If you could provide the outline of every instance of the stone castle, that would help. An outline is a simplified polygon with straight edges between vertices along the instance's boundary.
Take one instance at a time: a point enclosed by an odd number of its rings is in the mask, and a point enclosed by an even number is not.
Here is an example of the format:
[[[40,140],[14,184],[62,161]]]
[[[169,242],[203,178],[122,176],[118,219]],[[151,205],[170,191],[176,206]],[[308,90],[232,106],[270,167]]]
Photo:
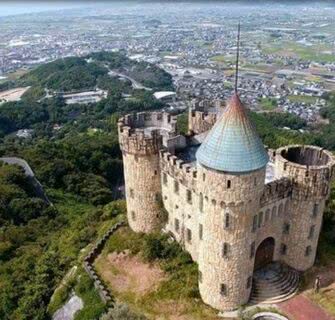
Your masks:
[[[202,102],[189,112],[189,136],[178,135],[176,128],[176,117],[160,112],[143,112],[121,118],[118,123],[119,139],[123,156],[128,222],[133,231],[148,233],[158,229],[171,234],[190,254],[199,267],[199,291],[204,302],[219,310],[233,310],[249,301],[253,283],[253,276],[256,270],[274,261],[298,271],[304,271],[312,267],[314,263],[325,204],[329,196],[331,180],[334,174],[334,159],[331,153],[318,147],[302,145],[292,145],[273,150],[266,150],[257,134],[237,93],[235,93],[224,108],[212,107],[208,101]],[[168,215],[167,222],[162,214],[162,201]]]

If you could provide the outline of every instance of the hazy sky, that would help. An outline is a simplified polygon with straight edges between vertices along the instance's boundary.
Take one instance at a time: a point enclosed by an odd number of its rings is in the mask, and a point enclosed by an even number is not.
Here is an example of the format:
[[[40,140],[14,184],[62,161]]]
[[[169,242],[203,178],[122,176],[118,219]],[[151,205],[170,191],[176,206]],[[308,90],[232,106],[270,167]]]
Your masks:
[[[92,5],[92,2],[82,1],[0,1],[0,16],[4,16],[20,14],[38,12],[52,10],[57,10],[71,8],[75,8],[87,6]]]
[[[89,7],[94,7],[104,5],[108,3],[118,2],[120,4],[124,3],[127,1],[99,0],[96,1],[92,0],[64,0],[56,1],[58,0],[33,1],[35,0],[17,1],[14,0],[10,1],[4,1],[0,0],[0,16],[4,16],[38,12],[54,10],[68,9],[72,8]],[[334,0],[317,1],[311,0],[272,0],[277,3],[281,3],[304,2],[305,4],[309,3],[314,6],[321,2],[326,2],[330,4],[334,4]],[[255,3],[259,4],[273,2],[269,0],[227,0],[216,0],[216,2],[222,2],[220,3],[231,2],[240,2]],[[153,2],[173,2],[179,0],[157,0]],[[139,3],[144,2],[149,2],[142,0],[135,0],[133,1]],[[210,2],[207,0],[202,0],[203,3]],[[196,2],[200,2],[200,0],[193,0]],[[188,2],[193,2],[192,0],[185,1]],[[211,2],[214,0],[210,0]]]

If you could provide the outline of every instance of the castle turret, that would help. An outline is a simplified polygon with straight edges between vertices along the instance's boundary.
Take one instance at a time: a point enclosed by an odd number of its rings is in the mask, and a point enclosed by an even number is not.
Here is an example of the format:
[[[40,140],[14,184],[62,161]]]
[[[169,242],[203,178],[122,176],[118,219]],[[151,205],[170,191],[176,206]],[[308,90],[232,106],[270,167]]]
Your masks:
[[[203,196],[204,200],[201,220],[203,227],[203,239],[200,243],[199,254],[199,287],[201,296],[204,302],[219,310],[230,310],[248,302],[250,294],[254,264],[254,258],[250,252],[251,244],[256,240],[256,234],[252,228],[254,214],[259,212],[260,199],[264,190],[265,168],[268,161],[268,156],[237,94],[235,94],[231,99],[221,117],[210,131],[196,154],[198,171],[198,179],[202,180],[198,185],[199,191]]]
[[[291,180],[293,185],[292,198],[289,210],[286,214],[287,220],[283,228],[283,242],[287,248],[287,252],[283,258],[286,263],[292,267],[300,271],[304,271],[313,266],[317,248],[318,239],[322,224],[322,219],[326,201],[329,196],[331,179],[333,178],[334,158],[330,152],[314,146],[306,146],[295,145],[283,147],[277,150],[275,157],[275,173],[277,178],[286,177]]]
[[[126,198],[127,202],[127,216],[130,227],[136,232],[151,232],[161,226],[161,211],[160,207],[161,191],[161,182],[159,158],[159,151],[167,140],[171,134],[175,132],[175,119],[168,114],[159,112],[147,113],[144,112],[133,115],[128,115],[120,119],[118,126],[120,147],[122,151],[123,157]]]

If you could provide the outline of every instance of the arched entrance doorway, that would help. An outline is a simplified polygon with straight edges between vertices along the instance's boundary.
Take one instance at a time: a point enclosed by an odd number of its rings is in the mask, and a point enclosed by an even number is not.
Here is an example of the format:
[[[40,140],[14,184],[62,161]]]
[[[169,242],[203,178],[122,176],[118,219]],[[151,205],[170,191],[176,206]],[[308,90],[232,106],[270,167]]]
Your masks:
[[[273,257],[275,245],[275,241],[274,238],[270,237],[262,241],[258,247],[256,253],[255,259],[254,270],[260,269],[273,261]]]

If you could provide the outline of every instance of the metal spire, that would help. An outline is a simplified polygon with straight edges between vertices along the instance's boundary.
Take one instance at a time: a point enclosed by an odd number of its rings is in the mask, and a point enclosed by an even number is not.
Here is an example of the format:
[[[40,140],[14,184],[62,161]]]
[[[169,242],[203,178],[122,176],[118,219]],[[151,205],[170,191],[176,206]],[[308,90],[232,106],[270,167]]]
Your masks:
[[[240,43],[240,21],[238,24],[237,45],[237,49],[236,58],[236,62],[235,79],[235,93],[237,93],[238,80],[238,76],[239,60]]]

